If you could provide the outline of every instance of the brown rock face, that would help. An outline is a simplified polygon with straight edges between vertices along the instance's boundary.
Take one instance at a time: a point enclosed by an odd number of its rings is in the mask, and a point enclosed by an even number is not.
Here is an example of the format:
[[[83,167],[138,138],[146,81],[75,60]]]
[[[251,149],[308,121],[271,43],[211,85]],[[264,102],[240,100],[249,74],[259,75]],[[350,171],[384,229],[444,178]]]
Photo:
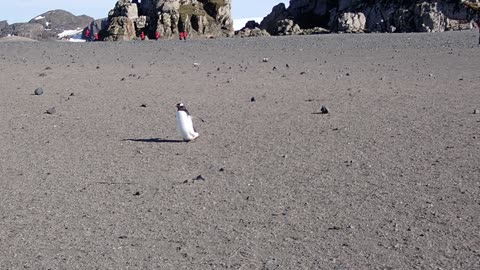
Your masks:
[[[127,18],[134,23],[134,31],[123,31],[126,36],[126,40],[130,40],[136,37],[143,31],[146,36],[154,37],[157,31],[161,38],[173,38],[177,36],[179,32],[187,31],[190,37],[210,37],[233,36],[233,22],[231,18],[231,0],[143,0],[142,3],[131,3],[127,0],[119,0],[109,15],[109,26],[106,35],[106,40],[116,40],[112,31],[123,32],[118,30],[127,25],[125,19],[120,20],[114,18]]]
[[[107,29],[108,36],[105,38],[109,41],[131,41],[136,35],[134,23],[132,20],[127,17],[113,17]]]

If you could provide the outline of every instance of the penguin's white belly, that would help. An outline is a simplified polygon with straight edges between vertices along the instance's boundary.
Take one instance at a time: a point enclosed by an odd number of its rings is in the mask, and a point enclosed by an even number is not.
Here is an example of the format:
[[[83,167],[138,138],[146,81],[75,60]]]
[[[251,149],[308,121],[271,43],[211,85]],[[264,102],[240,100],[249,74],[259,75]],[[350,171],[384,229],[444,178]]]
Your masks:
[[[177,111],[176,115],[176,119],[177,127],[178,130],[183,139],[188,141],[196,139],[199,135],[194,129],[192,120],[191,118],[186,112],[182,111]]]

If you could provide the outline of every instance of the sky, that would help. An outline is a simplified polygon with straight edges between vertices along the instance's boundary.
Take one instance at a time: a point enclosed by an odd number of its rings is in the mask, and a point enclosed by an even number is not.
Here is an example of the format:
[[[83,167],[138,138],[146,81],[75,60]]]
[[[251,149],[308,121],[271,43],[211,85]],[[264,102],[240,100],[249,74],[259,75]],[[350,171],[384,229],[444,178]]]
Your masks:
[[[27,22],[37,16],[47,11],[57,9],[62,9],[70,12],[76,15],[87,15],[95,18],[95,19],[107,17],[109,10],[114,7],[116,0],[29,0],[0,0],[0,20],[7,20],[9,24],[20,22]],[[234,19],[251,18],[263,17],[270,13],[271,8],[283,0],[232,0],[232,13]],[[287,4],[288,0],[282,1]]]

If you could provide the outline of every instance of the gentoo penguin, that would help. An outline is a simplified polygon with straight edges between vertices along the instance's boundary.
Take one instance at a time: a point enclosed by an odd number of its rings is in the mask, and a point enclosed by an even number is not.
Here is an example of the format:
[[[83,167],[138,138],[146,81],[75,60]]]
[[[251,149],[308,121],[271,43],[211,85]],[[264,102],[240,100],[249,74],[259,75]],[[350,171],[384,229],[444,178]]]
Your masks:
[[[176,116],[176,120],[177,128],[184,141],[190,141],[196,139],[199,135],[194,128],[192,119],[188,111],[184,105],[185,104],[179,103],[176,105],[177,109]]]

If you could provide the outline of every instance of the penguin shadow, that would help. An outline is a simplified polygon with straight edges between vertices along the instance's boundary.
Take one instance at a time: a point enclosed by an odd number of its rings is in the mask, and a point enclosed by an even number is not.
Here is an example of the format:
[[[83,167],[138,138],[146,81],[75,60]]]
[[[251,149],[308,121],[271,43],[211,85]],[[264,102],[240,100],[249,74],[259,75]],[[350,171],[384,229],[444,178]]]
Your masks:
[[[181,140],[177,140],[158,138],[149,138],[147,139],[125,139],[121,141],[125,141],[138,142],[149,143],[185,143],[185,141]]]

